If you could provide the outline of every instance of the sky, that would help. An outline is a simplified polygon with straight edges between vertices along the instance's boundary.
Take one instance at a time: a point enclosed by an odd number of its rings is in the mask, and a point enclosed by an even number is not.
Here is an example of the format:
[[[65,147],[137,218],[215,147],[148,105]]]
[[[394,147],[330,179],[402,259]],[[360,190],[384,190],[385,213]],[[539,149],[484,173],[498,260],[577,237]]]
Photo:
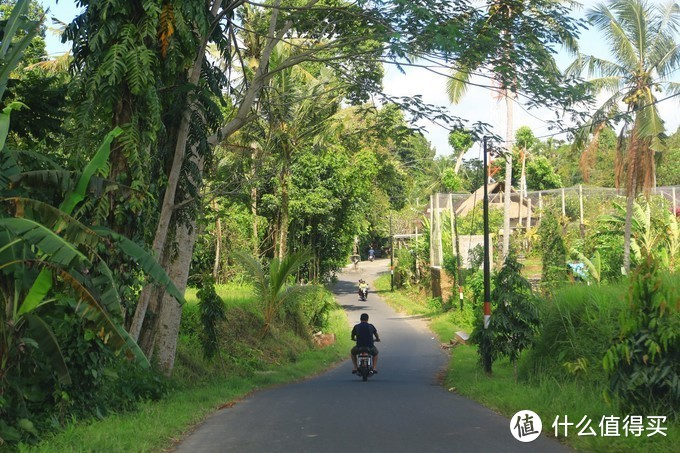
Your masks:
[[[424,102],[445,107],[450,114],[466,119],[470,123],[481,121],[491,125],[496,135],[505,137],[505,101],[494,98],[494,94],[487,90],[472,86],[458,105],[450,105],[445,89],[447,78],[443,75],[434,74],[424,69],[410,68],[403,74],[393,67],[388,65],[383,85],[385,92],[392,96],[408,96],[421,95]],[[529,126],[537,137],[547,136],[556,132],[549,129],[545,118],[555,119],[555,112],[532,110],[528,111],[519,103],[514,103],[514,129],[524,126]],[[424,131],[426,137],[437,151],[437,155],[448,155],[452,153],[448,140],[448,130],[443,127],[424,120],[417,123]],[[608,54],[602,38],[593,29],[580,33],[579,46],[582,53],[607,58]],[[69,22],[79,11],[73,0],[40,0],[43,6],[50,9],[49,17],[54,16],[62,22]],[[659,103],[660,114],[666,122],[667,133],[674,133],[680,124],[680,116],[677,112],[680,105],[676,98]],[[61,44],[58,38],[48,33],[47,40],[48,52],[51,56],[63,53],[69,49],[68,44]],[[600,0],[581,0],[582,9],[573,11],[578,18],[587,9],[601,2]],[[557,55],[558,64],[565,68],[570,59],[563,51]],[[480,150],[474,147],[467,153],[466,158],[478,157]],[[653,4],[665,3],[665,0],[649,0]],[[566,138],[562,135],[556,138]]]

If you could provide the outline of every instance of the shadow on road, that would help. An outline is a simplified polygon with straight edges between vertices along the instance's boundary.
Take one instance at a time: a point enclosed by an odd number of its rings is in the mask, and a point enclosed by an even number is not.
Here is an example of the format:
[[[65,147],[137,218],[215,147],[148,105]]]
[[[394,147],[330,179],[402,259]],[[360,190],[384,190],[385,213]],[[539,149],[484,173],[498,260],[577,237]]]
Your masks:
[[[357,283],[346,281],[338,281],[331,288],[333,293],[340,295],[345,294],[349,294],[354,293],[358,295],[358,280]]]

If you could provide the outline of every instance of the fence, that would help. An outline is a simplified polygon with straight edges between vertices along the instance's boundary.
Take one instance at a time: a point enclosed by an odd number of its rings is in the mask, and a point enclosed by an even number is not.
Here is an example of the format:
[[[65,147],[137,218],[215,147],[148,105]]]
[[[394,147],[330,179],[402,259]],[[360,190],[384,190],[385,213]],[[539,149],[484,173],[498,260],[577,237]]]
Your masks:
[[[560,209],[563,217],[578,221],[581,236],[585,235],[585,212],[599,216],[610,210],[611,202],[617,199],[625,200],[625,191],[616,189],[585,186],[580,185],[575,187],[521,193],[513,190],[510,194],[511,212],[511,229],[536,227],[540,222],[543,211],[547,208]],[[470,208],[476,209],[483,200],[483,188],[471,194],[467,193],[439,193],[431,195],[428,211],[430,216],[430,265],[439,269],[443,263],[442,228],[453,228],[454,218]],[[663,196],[669,203],[674,213],[678,213],[680,208],[680,186],[654,187],[652,194]],[[503,205],[505,199],[502,184],[495,184],[492,188],[496,191],[489,194],[489,205]],[[444,212],[448,214],[451,225],[441,225]],[[461,250],[462,263],[468,262],[467,249],[465,256]],[[480,207],[479,216],[483,215]]]

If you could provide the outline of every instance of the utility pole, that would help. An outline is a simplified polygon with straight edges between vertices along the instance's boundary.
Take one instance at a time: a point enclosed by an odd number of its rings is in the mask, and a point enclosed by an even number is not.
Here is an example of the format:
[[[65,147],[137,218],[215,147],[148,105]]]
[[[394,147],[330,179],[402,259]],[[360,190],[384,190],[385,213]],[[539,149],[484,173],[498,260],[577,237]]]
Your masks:
[[[484,330],[488,329],[491,314],[490,291],[490,254],[489,231],[489,213],[488,184],[488,175],[487,138],[484,136],[483,145],[483,167],[484,171],[483,223],[484,245],[483,279],[484,285]],[[483,364],[486,373],[490,374],[492,371],[491,367],[492,363],[490,355],[489,345],[488,344],[483,357]]]

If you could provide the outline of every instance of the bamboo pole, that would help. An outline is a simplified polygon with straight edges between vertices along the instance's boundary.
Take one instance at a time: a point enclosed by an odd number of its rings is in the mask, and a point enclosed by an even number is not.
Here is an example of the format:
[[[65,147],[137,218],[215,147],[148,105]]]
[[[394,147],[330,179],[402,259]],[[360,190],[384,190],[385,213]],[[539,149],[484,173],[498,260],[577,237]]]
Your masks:
[[[430,265],[434,267],[434,239],[435,241],[434,232],[434,195],[431,194],[430,197]]]
[[[582,186],[583,185],[579,184],[579,198],[580,220],[580,227],[581,239],[585,239],[585,234],[584,215],[583,210],[584,212],[583,203],[583,197]]]

